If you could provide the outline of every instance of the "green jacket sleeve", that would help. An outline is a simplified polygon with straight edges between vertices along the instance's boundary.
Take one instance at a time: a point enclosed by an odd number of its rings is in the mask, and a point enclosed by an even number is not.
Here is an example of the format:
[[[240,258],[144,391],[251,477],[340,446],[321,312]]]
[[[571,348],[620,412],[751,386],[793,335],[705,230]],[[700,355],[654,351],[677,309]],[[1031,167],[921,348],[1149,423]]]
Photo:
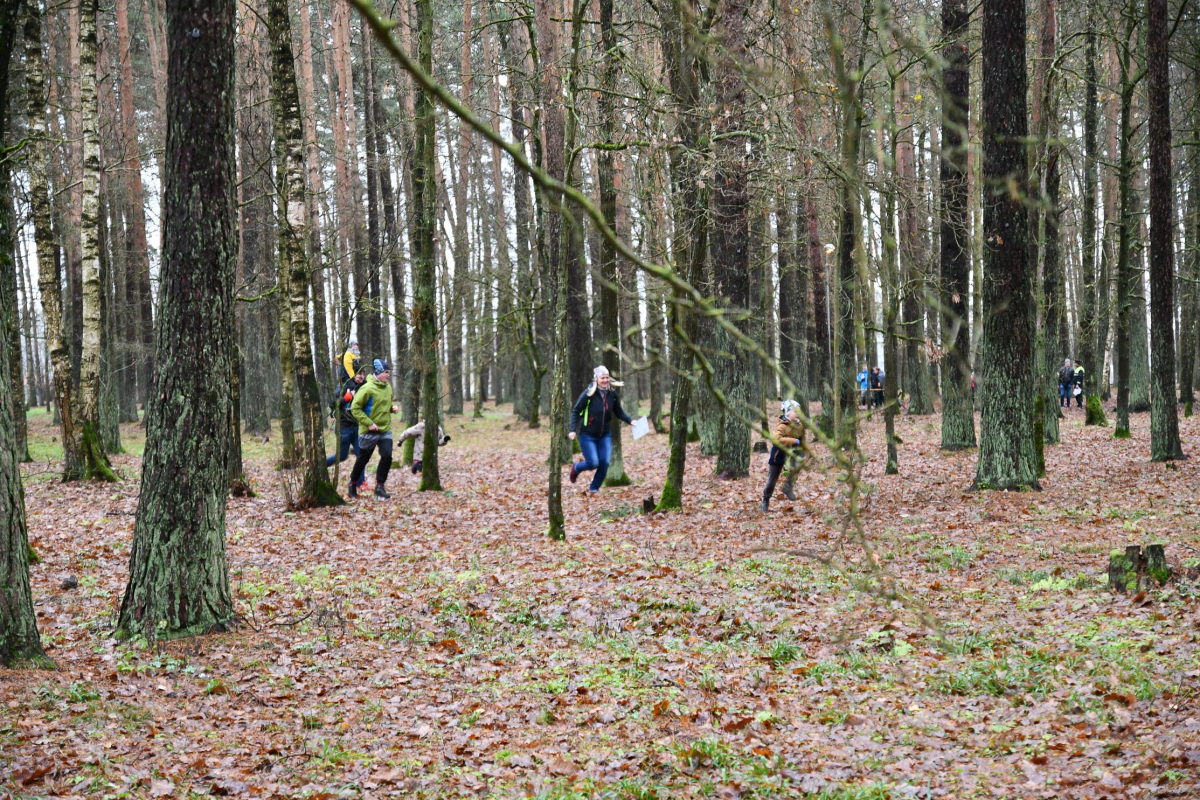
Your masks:
[[[372,423],[372,419],[364,412],[364,406],[368,397],[373,394],[373,387],[364,386],[355,395],[351,405],[351,414],[359,423],[361,427],[369,428]]]

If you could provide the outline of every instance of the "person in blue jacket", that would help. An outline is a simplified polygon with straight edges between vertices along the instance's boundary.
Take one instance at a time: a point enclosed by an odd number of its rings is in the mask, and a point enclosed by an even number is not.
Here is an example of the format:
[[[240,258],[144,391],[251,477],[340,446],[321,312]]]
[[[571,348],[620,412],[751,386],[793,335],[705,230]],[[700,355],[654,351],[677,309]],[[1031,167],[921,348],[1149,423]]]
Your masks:
[[[870,408],[870,373],[866,364],[863,364],[861,369],[857,377],[858,384],[860,391],[860,407],[865,408]]]
[[[574,406],[571,416],[569,438],[575,440],[577,433],[584,461],[573,463],[569,475],[570,482],[575,483],[582,472],[595,471],[588,492],[594,496],[603,484],[609,467],[612,447],[611,422],[613,416],[631,426],[633,420],[621,407],[619,396],[613,387],[620,384],[612,380],[607,368],[602,365],[595,368],[593,381],[580,396]]]

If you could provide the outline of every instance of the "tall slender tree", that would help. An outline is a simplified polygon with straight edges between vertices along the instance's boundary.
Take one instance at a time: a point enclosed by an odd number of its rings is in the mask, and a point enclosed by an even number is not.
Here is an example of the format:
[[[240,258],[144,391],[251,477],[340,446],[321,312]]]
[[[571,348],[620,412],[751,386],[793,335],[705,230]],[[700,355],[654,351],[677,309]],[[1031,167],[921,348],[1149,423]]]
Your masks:
[[[1038,487],[1037,462],[1032,424],[1035,317],[1033,290],[1035,269],[1027,261],[1028,215],[1022,203],[1027,194],[1028,165],[1024,140],[1027,135],[1026,89],[1026,13],[1024,0],[984,0],[982,30],[983,201],[984,223],[982,413],[980,431],[980,451],[975,482],[977,488],[1006,490]]]
[[[287,270],[290,308],[290,328],[285,333],[290,339],[294,375],[299,397],[304,439],[300,461],[304,474],[296,504],[300,507],[338,505],[343,502],[330,482],[325,461],[324,416],[312,358],[308,300],[311,281],[307,256],[309,219],[305,193],[305,149],[287,0],[269,0],[268,19],[272,56],[272,94],[274,115],[278,246],[281,273]]]
[[[1149,112],[1150,203],[1150,256],[1152,388],[1151,397],[1151,458],[1156,462],[1183,458],[1179,435],[1175,377],[1174,294],[1174,183],[1171,165],[1171,135],[1167,0],[1146,0],[1147,18],[1146,39]]]
[[[130,572],[117,627],[126,634],[168,639],[226,629],[235,620],[225,555],[229,399],[227,388],[232,368],[234,275],[237,258],[234,87],[235,2],[220,0],[199,4],[183,0],[167,0],[168,94],[160,309],[156,331],[155,377],[147,417],[147,441],[130,561]]]
[[[421,90],[416,96],[415,143],[411,168],[415,209],[413,229],[414,335],[414,380],[419,369],[424,419],[426,423],[422,452],[423,465],[419,490],[441,490],[438,456],[437,428],[440,422],[442,401],[436,340],[438,325],[435,302],[436,249],[435,244],[438,192],[436,172],[437,149],[434,98],[429,90]],[[426,74],[432,74],[433,9],[431,0],[416,0],[418,48],[418,64]]]
[[[1096,356],[1104,350],[1097,344],[1098,328],[1097,312],[1098,294],[1096,259],[1098,135],[1098,89],[1096,32],[1094,28],[1094,6],[1090,6],[1085,34],[1085,74],[1083,119],[1084,151],[1081,208],[1081,241],[1082,299],[1080,311],[1079,340],[1078,352],[1085,371],[1084,391],[1088,408],[1085,425],[1101,424],[1102,420],[1093,414],[1093,407],[1099,409],[1099,402],[1093,403],[1091,397],[1098,397],[1098,389],[1104,368]]]
[[[31,593],[28,565],[29,549],[23,491],[18,459],[14,414],[15,393],[6,389],[0,392],[0,666],[53,666],[43,653]],[[17,22],[22,3],[9,2],[0,5],[0,142],[5,142],[10,118],[8,107],[11,59],[15,44]],[[13,268],[16,226],[9,202],[0,203],[0,274]],[[0,377],[9,375],[9,358],[20,358],[20,349],[12,351],[5,336],[0,342]],[[0,188],[8,198],[11,176],[6,160],[0,163]],[[41,19],[35,2],[31,2],[27,18]]]
[[[731,322],[744,333],[749,333],[750,327],[746,316],[750,307],[750,148],[745,137],[747,121],[745,69],[748,6],[741,0],[728,0],[722,7],[718,31],[722,41],[722,59],[716,70],[716,104],[722,111],[715,123],[713,151],[713,186],[710,205],[711,251],[714,288]],[[719,328],[716,336],[719,352],[715,359],[716,383],[726,405],[715,472],[724,477],[736,478],[748,475],[750,456],[750,430],[745,420],[757,418],[762,412],[752,410],[752,381],[750,365],[737,355],[738,347],[729,332]]]
[[[100,218],[100,147],[98,127],[98,99],[96,81],[97,55],[97,0],[80,0],[80,35],[81,111],[83,152],[81,230],[82,274],[82,339],[80,363],[80,418],[82,433],[81,444],[85,467],[85,477],[114,482],[117,478],[111,467],[100,436],[102,296],[99,232]]]
[[[940,233],[942,342],[947,352],[943,374],[943,405],[941,443],[942,449],[957,450],[974,447],[976,443],[971,393],[971,341],[969,311],[970,283],[968,180],[968,122],[970,85],[968,29],[969,15],[966,0],[942,0],[943,37],[946,43],[943,49],[942,145],[940,170],[941,190]]]

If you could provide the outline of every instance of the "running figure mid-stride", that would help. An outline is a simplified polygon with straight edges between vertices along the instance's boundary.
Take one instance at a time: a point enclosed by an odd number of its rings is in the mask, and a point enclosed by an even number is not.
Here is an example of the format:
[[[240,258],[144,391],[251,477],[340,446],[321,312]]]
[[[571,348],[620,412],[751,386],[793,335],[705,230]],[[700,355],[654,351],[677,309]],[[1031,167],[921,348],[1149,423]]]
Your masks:
[[[593,381],[580,396],[574,406],[571,417],[569,439],[575,439],[577,430],[584,461],[573,463],[569,475],[570,482],[575,483],[582,472],[595,471],[588,490],[590,495],[597,494],[605,479],[609,467],[612,448],[610,420],[614,416],[627,424],[633,425],[633,419],[622,409],[619,396],[613,387],[619,383],[612,381],[608,369],[602,365],[595,368]]]
[[[772,445],[768,461],[769,470],[767,483],[762,494],[761,512],[769,512],[769,503],[781,474],[791,461],[792,465],[788,472],[788,476],[782,491],[788,499],[794,501],[793,485],[799,469],[798,460],[803,454],[805,447],[805,431],[799,420],[799,402],[792,400],[784,400],[781,404],[781,415],[773,431],[775,441]]]

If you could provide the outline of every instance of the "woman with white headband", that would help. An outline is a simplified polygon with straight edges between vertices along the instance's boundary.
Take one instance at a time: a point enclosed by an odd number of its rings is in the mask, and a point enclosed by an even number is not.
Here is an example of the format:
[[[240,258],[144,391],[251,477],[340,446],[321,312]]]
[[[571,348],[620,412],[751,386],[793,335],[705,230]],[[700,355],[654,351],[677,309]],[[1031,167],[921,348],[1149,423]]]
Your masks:
[[[569,475],[570,482],[575,483],[582,472],[594,471],[588,494],[595,495],[603,484],[609,467],[612,447],[610,422],[613,416],[627,424],[632,424],[633,420],[621,407],[619,396],[613,387],[622,385],[612,379],[606,367],[602,365],[595,368],[593,381],[580,396],[574,406],[571,417],[569,439],[576,439],[577,432],[584,461],[573,463]]]

